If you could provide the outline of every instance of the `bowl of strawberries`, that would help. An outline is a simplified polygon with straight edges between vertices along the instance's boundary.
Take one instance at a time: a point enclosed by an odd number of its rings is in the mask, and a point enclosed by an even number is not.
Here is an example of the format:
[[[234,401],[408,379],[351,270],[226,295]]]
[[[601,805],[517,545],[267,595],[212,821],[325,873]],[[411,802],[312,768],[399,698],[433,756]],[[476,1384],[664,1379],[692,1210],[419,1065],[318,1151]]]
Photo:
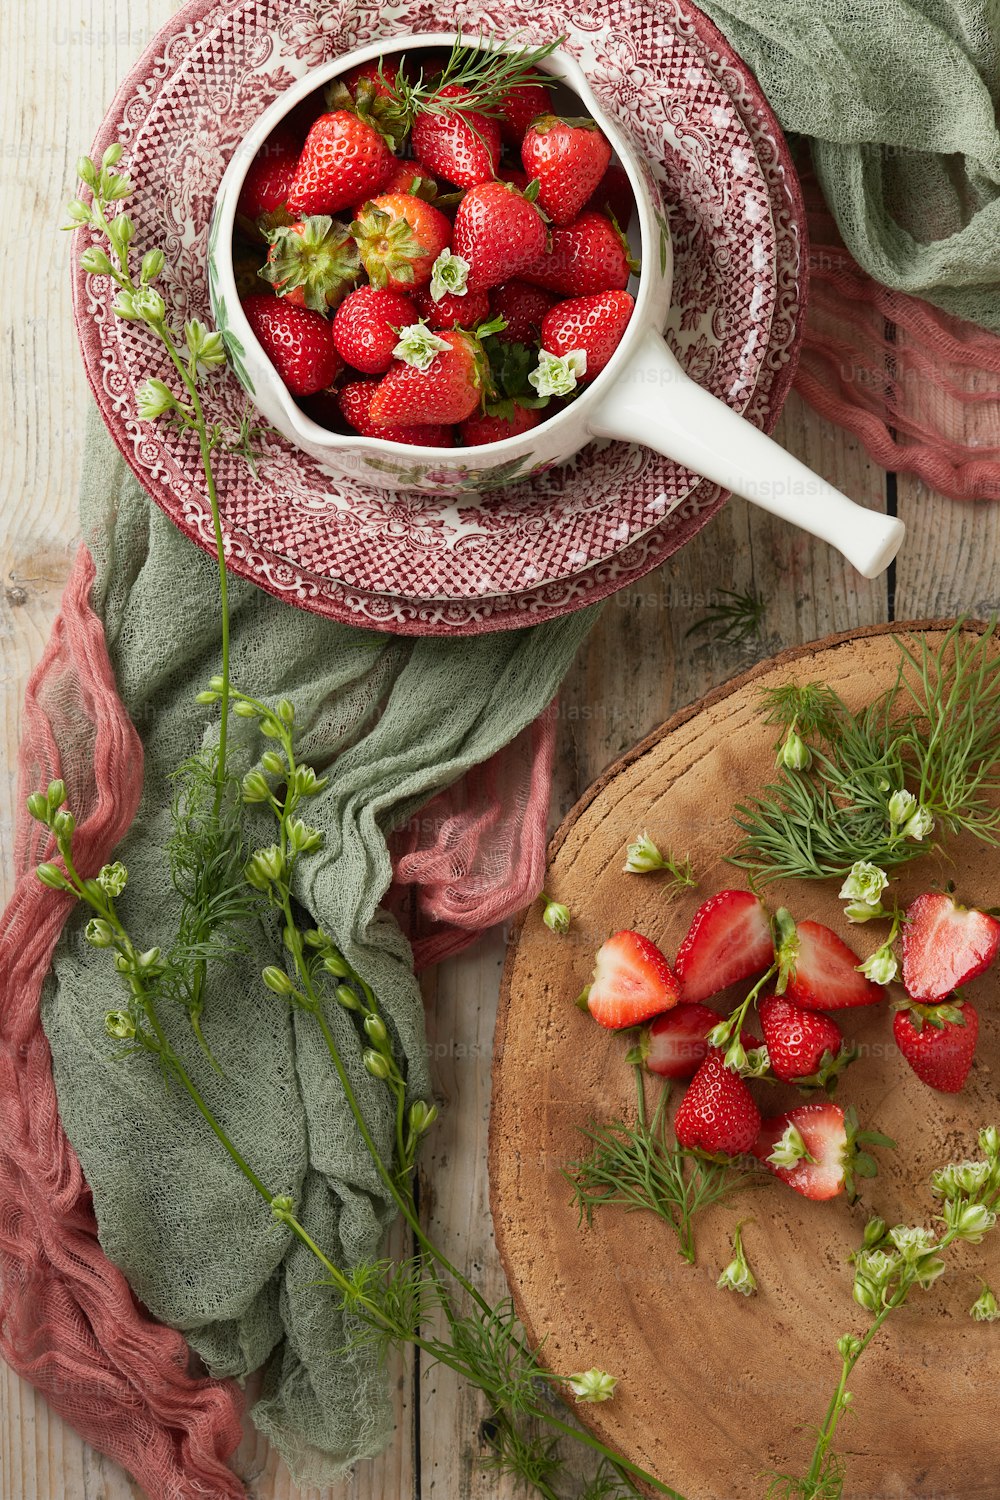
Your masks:
[[[272,426],[338,478],[435,495],[501,488],[569,461],[597,437],[641,442],[829,540],[869,577],[887,567],[903,536],[901,522],[854,505],[686,374],[661,336],[670,306],[672,264],[669,213],[654,175],[617,123],[604,114],[576,60],[554,40],[533,48],[449,32],[376,42],[308,73],[264,111],[232,158],[219,189],[209,236],[209,284],[213,310],[238,378]]]

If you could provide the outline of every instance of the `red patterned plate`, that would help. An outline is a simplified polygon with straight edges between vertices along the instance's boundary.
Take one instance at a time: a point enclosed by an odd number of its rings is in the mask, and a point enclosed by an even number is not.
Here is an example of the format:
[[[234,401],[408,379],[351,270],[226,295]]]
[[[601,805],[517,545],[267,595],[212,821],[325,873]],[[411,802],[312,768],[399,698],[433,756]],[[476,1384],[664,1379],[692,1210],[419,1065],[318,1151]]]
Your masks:
[[[581,5],[512,0],[464,5],[313,0],[192,0],[157,37],[117,96],[94,148],[121,138],[137,191],[130,208],[139,245],[163,244],[170,265],[161,285],[173,315],[209,317],[205,259],[209,217],[223,169],[252,121],[288,85],[307,70],[377,37],[436,30],[458,18],[467,31],[523,32],[532,42],[563,34],[608,111],[618,116],[665,185],[675,250],[674,299],[667,336],[691,374],[762,428],[771,429],[793,374],[801,323],[804,231],[798,186],[781,134],[750,73],[703,15],[680,0],[597,0]],[[718,489],[647,449],[616,443],[592,444],[572,463],[500,492],[441,498],[344,485],[279,436],[268,436],[254,474],[241,457],[218,455],[229,566],[289,601],[335,618],[404,633],[469,634],[531,622],[592,603],[658,564],[698,531],[725,499]],[[145,488],[182,530],[208,549],[214,546],[197,449],[188,436],[135,417],[135,389],[149,373],[164,373],[146,331],[110,315],[110,285],[75,273],[75,308],[88,374],[109,428]],[[233,430],[244,412],[245,395],[228,373],[211,388],[209,416]]]

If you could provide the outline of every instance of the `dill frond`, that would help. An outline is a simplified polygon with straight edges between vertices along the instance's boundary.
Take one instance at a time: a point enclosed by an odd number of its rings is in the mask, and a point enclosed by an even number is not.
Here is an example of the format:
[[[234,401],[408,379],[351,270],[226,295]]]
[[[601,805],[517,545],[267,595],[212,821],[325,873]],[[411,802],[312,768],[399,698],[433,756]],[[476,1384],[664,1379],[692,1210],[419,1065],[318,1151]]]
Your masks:
[[[768,603],[767,599],[751,591],[743,593],[732,590],[719,590],[717,603],[689,628],[685,635],[686,639],[699,632],[705,632],[707,641],[719,645],[745,645],[763,639],[763,622]]]

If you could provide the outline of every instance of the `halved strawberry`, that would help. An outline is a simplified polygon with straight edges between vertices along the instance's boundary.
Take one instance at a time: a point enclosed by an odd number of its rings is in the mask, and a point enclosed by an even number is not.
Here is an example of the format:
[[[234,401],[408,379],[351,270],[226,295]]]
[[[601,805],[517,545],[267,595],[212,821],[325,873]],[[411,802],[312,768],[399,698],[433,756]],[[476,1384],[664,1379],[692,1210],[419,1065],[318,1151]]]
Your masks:
[[[730,985],[744,980],[767,969],[773,961],[773,949],[769,915],[759,899],[750,891],[724,890],[708,900],[699,908],[677,953],[675,968],[683,1000],[690,1002],[702,1001]]]
[[[843,1037],[836,1023],[826,1015],[800,1008],[784,996],[771,995],[760,1001],[758,1010],[772,1071],[778,1079],[804,1086],[825,1086],[854,1058],[854,1052],[843,1049]]]
[[[940,1092],[955,1093],[962,1089],[970,1072],[978,1038],[979,1018],[975,1007],[967,1000],[933,1006],[916,1004],[898,1009],[893,1020],[894,1038],[904,1058],[922,1082]]]
[[[802,1104],[786,1113],[766,1119],[752,1148],[752,1154],[770,1171],[804,1197],[823,1202],[846,1190],[851,1201],[856,1196],[854,1178],[876,1176],[877,1164],[867,1152],[859,1148],[866,1144],[895,1146],[890,1139],[875,1131],[859,1132],[853,1111],[846,1112],[831,1100]]]
[[[604,943],[596,955],[593,981],[582,993],[578,1002],[601,1025],[613,1030],[634,1026],[676,1006],[679,996],[677,983],[664,954],[650,939],[632,931],[624,930],[616,933]]]
[[[795,923],[785,908],[776,913],[777,954],[780,970],[776,992],[807,1010],[834,1010],[878,1003],[886,999],[886,990],[858,971],[859,956],[830,928],[811,920]]]
[[[916,898],[907,910],[902,942],[903,951],[902,980],[907,993],[914,999],[927,1003],[938,1002],[985,971],[993,962],[1000,947],[1000,920],[973,908],[962,907],[949,894],[927,893]]]
[[[708,1035],[721,1019],[718,1013],[704,1005],[681,1002],[672,1009],[654,1020],[644,1031],[639,1046],[639,1053],[647,1070],[660,1076],[675,1079],[691,1078],[704,1060],[708,1052]]]
[[[723,1052],[712,1047],[699,1067],[683,1097],[674,1119],[674,1130],[678,1143],[686,1148],[733,1156],[749,1151],[758,1137],[761,1122],[759,1112],[746,1083],[738,1073],[725,1065]]]

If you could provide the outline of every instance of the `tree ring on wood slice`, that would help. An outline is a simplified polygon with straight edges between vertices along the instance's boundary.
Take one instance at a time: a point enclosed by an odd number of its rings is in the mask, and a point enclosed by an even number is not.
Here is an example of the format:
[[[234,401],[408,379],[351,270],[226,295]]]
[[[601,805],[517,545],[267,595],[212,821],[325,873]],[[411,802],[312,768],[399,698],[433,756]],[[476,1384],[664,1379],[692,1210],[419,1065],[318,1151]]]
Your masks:
[[[953,620],[886,626],[829,637],[765,662],[674,717],[611,767],[571,810],[550,845],[546,893],[571,908],[574,926],[563,938],[546,930],[536,902],[511,936],[502,983],[494,1062],[489,1166],[495,1236],[518,1310],[533,1342],[545,1337],[544,1364],[561,1374],[598,1366],[619,1376],[614,1400],[580,1410],[593,1431],[691,1500],[752,1500],[766,1493],[765,1470],[803,1474],[839,1374],[836,1338],[867,1327],[867,1316],[852,1300],[848,1257],[873,1211],[892,1223],[932,1223],[931,1172],[937,1165],[975,1155],[979,1127],[1000,1120],[1000,975],[990,971],[965,989],[984,1017],[976,1059],[964,1092],[950,1097],[922,1086],[895,1048],[887,1005],[838,1013],[837,1020],[863,1053],[841,1082],[837,1099],[898,1142],[898,1151],[879,1150],[880,1175],[861,1185],[861,1202],[808,1203],[778,1182],[726,1198],[696,1218],[697,1265],[682,1261],[674,1234],[653,1214],[601,1208],[581,1229],[561,1167],[588,1153],[578,1129],[589,1122],[634,1118],[634,1082],[623,1038],[600,1028],[574,1006],[600,943],[617,928],[632,927],[658,942],[671,960],[698,904],[722,888],[746,886],[742,873],[723,862],[739,840],[730,809],[773,779],[776,729],[762,724],[758,691],[788,680],[828,682],[856,710],[892,685],[900,656],[892,638],[926,630],[933,646]],[[847,1455],[846,1493],[855,1500],[897,1497],[996,1497],[995,1383],[984,1376],[998,1361],[995,1335],[967,1315],[984,1279],[1000,1283],[1000,1237],[949,1255],[946,1275],[890,1319],[854,1372],[854,1406],[839,1426],[838,1445]],[[1000,853],[965,836],[901,869],[891,890],[902,902],[954,879],[961,900],[988,907],[1000,903]],[[885,940],[886,924],[847,925],[836,881],[776,881],[762,889],[766,902],[833,926],[864,958]],[[700,884],[668,899],[660,878],[622,872],[627,843],[646,828],[661,848],[690,856]],[[739,1219],[760,1292],[748,1299],[716,1289],[716,1277],[731,1257],[730,1234]],[[765,1115],[792,1107],[803,1097],[781,1085],[756,1085]],[[709,1002],[725,1013],[739,993]]]

